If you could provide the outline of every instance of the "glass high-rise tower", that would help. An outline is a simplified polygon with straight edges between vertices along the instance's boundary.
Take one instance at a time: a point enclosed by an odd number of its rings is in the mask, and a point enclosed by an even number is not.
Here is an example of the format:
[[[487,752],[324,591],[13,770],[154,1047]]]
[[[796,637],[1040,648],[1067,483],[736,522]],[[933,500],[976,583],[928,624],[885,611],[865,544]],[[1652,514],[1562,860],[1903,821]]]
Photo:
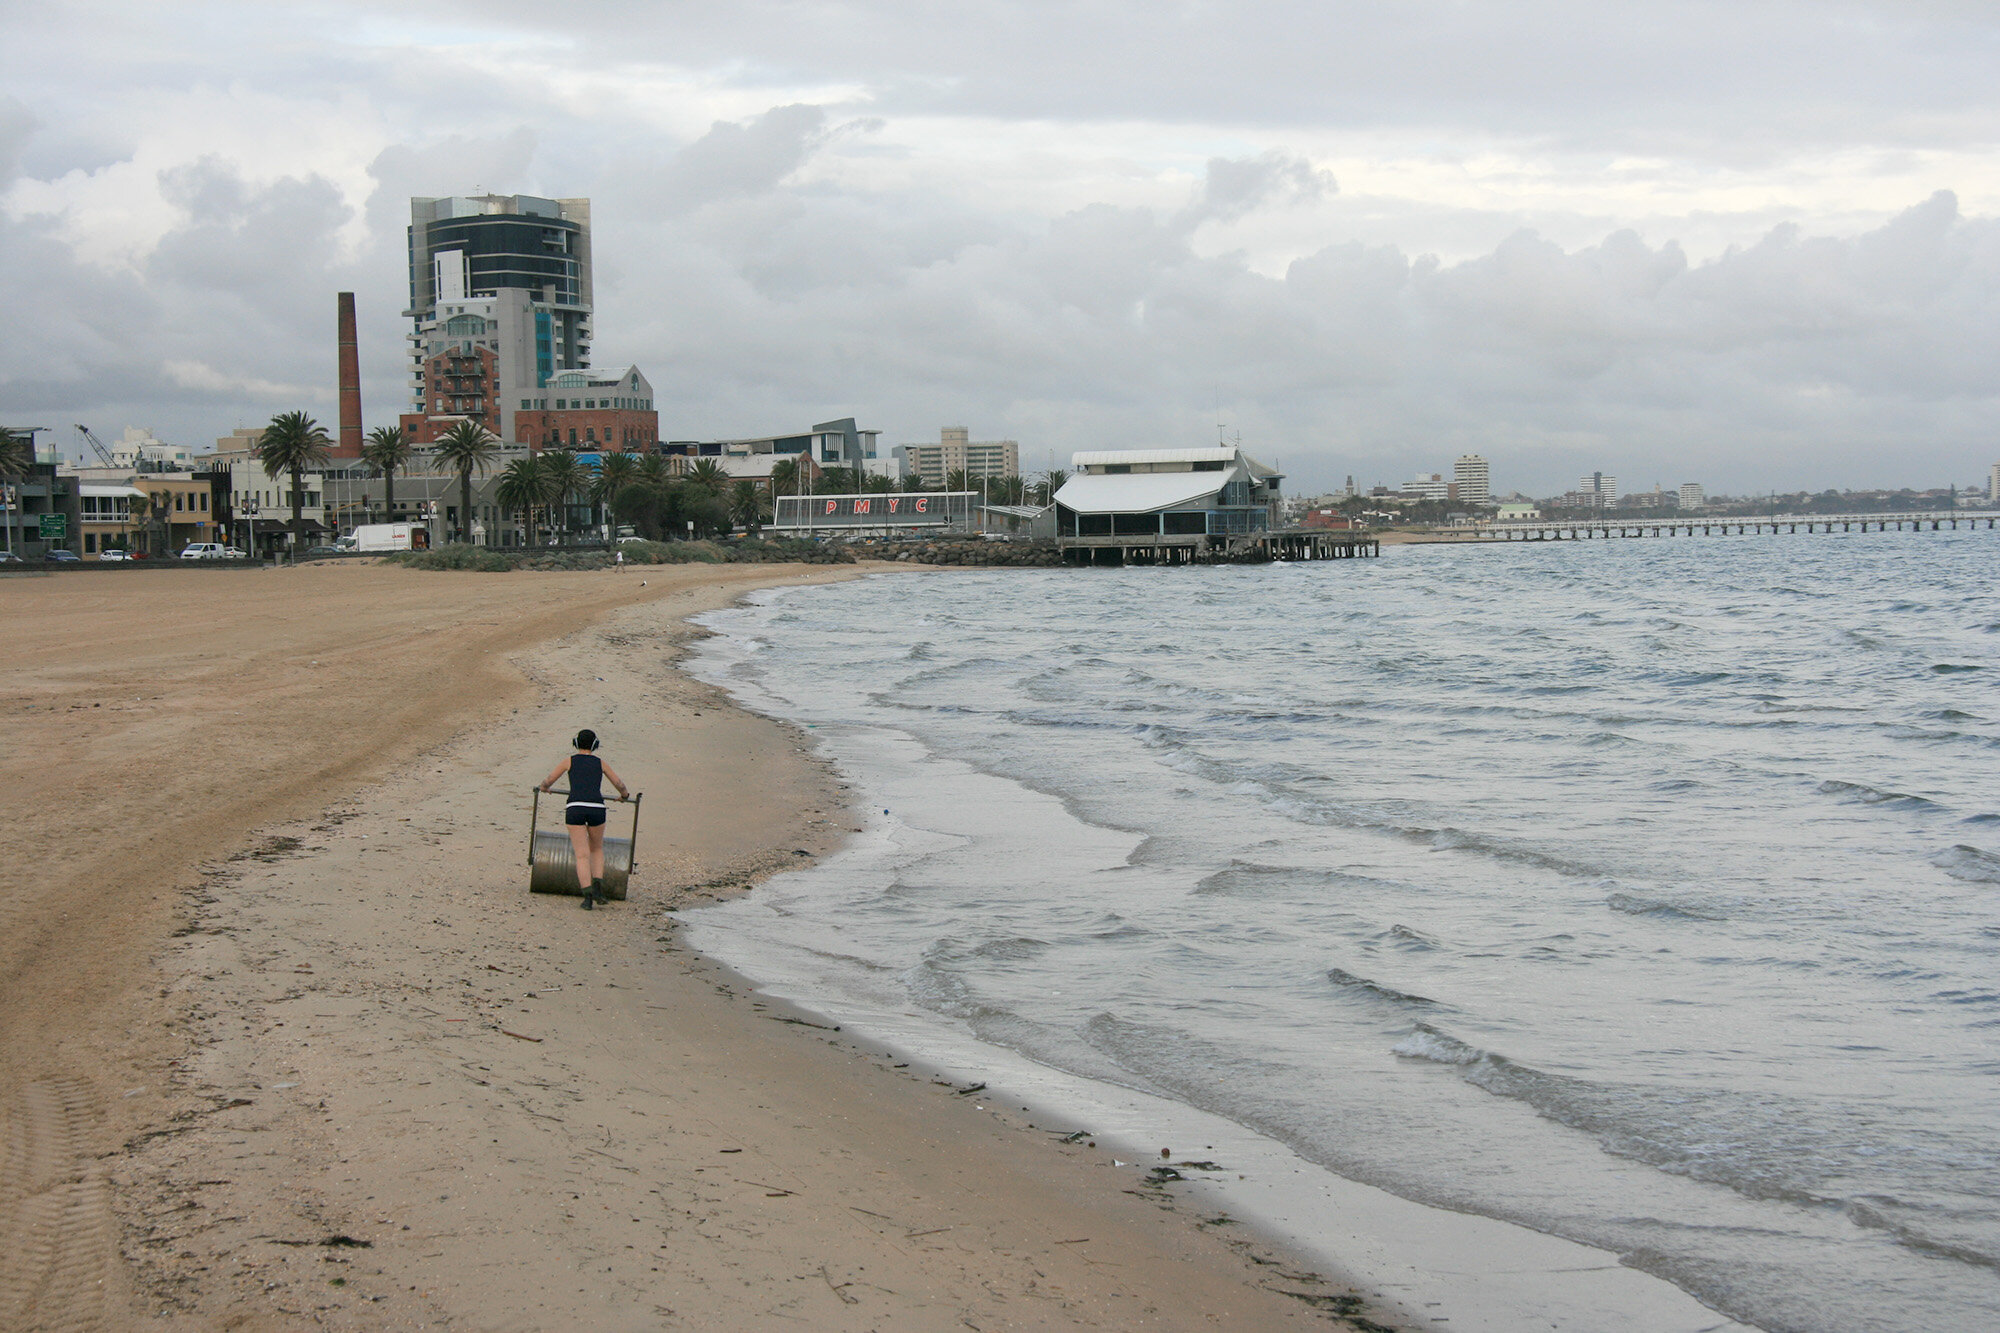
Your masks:
[[[420,412],[427,401],[426,364],[439,333],[457,316],[474,315],[512,325],[502,333],[509,391],[520,392],[544,386],[555,373],[589,368],[593,298],[589,199],[554,200],[522,195],[485,195],[469,197],[412,198],[409,237],[410,308],[404,313],[413,320],[412,397]]]

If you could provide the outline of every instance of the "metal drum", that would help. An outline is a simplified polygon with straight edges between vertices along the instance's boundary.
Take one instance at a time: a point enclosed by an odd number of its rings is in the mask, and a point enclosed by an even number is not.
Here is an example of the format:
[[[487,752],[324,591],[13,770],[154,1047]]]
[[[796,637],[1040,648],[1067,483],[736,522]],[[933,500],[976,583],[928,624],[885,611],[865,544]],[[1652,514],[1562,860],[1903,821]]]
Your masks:
[[[543,829],[535,831],[530,884],[531,892],[580,895],[581,890],[576,873],[574,846],[566,830]],[[630,838],[606,838],[604,842],[604,897],[613,900],[626,900],[634,845]]]
[[[576,872],[574,845],[566,827],[543,829],[538,826],[540,789],[536,788],[531,823],[531,842],[529,854],[531,892],[580,896],[582,891]],[[613,804],[630,804],[632,812],[631,836],[624,838],[605,837],[603,845],[604,863],[603,897],[608,900],[625,901],[633,867],[639,809],[643,793],[635,793],[631,800]]]

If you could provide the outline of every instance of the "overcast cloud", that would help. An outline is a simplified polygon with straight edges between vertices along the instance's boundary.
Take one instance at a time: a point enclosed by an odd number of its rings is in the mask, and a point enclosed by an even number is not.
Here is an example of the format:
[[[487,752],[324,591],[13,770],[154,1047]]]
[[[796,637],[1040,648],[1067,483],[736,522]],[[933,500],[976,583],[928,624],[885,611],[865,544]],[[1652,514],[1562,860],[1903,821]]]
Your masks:
[[[435,0],[430,4],[64,4],[0,17],[15,77],[0,101],[0,270],[14,313],[0,353],[0,421],[115,433],[131,424],[195,445],[298,406],[332,420],[334,291],[358,292],[369,424],[401,411],[408,197],[485,190],[593,199],[600,366],[637,363],[655,383],[667,437],[760,434],[851,413],[895,443],[933,438],[944,424],[1020,439],[1029,469],[1087,447],[1205,443],[1223,426],[1309,491],[1445,469],[1464,450],[1488,455],[1498,488],[1546,495],[1601,467],[1629,489],[1696,480],[1718,490],[1970,482],[2000,456],[2000,19],[1987,4],[1404,0],[1367,4],[740,3],[726,6]]]

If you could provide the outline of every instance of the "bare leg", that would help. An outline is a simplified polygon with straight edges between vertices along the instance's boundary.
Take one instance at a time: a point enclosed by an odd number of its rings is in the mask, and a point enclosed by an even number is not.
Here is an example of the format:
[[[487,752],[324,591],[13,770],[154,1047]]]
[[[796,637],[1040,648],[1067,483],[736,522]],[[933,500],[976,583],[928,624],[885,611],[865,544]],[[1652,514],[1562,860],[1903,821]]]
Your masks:
[[[591,875],[594,881],[601,881],[604,873],[603,847],[605,831],[605,826],[599,825],[588,828]]]
[[[587,893],[592,879],[590,867],[590,833],[597,831],[583,825],[568,825],[567,830],[573,845],[573,856],[579,891]]]

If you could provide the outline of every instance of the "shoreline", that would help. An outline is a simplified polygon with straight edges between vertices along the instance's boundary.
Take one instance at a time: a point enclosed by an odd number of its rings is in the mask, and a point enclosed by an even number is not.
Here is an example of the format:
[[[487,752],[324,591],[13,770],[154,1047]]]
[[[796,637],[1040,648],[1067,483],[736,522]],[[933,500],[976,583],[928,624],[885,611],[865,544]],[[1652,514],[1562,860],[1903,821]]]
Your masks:
[[[1157,1167],[1190,1167],[1172,1189],[1205,1213],[1218,1211],[1296,1257],[1400,1310],[1413,1327],[1448,1320],[1451,1327],[1508,1330],[1603,1327],[1683,1333],[1749,1329],[1661,1278],[1621,1263],[1617,1253],[1497,1218],[1412,1201],[1323,1167],[1281,1140],[1187,1102],[1062,1070],[974,1036],[960,1024],[876,995],[872,982],[843,987],[836,973],[803,954],[789,936],[749,923],[745,935],[760,942],[728,949],[725,924],[704,928],[697,915],[695,944],[755,977],[760,993],[789,1002],[827,1023],[837,1022],[961,1085],[989,1088],[1023,1113],[1009,1117],[1025,1125],[1089,1126],[1141,1189]],[[852,859],[863,867],[845,880],[870,881],[894,873],[875,858],[893,857],[898,830],[922,840],[981,842],[980,824],[995,811],[1008,811],[1008,823],[1035,823],[1034,806],[1062,799],[995,773],[935,752],[896,728],[819,718],[818,735],[836,770],[855,783],[871,816],[829,863]],[[949,806],[927,808],[909,829],[911,760],[921,764],[925,786],[950,790]],[[724,679],[737,655],[725,649],[704,665],[692,654],[685,668],[713,684]],[[787,721],[761,688],[746,682],[739,704]],[[959,823],[934,821],[948,809],[988,812]],[[842,902],[844,878],[820,886]],[[898,808],[898,821],[871,817],[884,805]],[[768,904],[777,919],[792,915],[783,899]],[[750,915],[739,902],[724,910],[741,920]],[[1159,1145],[1183,1145],[1168,1156]]]
[[[846,837],[847,794],[799,733],[733,705],[678,667],[689,615],[757,585],[851,576],[866,569],[684,568],[647,595],[597,576],[401,575],[378,615],[415,623],[472,589],[457,632],[479,643],[456,673],[431,641],[439,626],[384,625],[345,681],[278,682],[331,657],[323,598],[358,592],[352,571],[253,574],[281,626],[244,624],[243,642],[271,641],[262,672],[229,662],[220,699],[179,700],[227,635],[132,647],[162,689],[156,718],[125,718],[109,772],[138,754],[166,779],[153,807],[199,806],[233,780],[176,778],[172,755],[206,724],[280,736],[306,701],[347,697],[351,735],[388,739],[379,751],[328,745],[318,767],[253,806],[276,818],[210,821],[171,843],[197,851],[184,875],[130,814],[132,780],[109,778],[94,805],[131,904],[97,973],[144,964],[70,989],[96,1024],[15,1047],[8,1056],[10,1154],[0,1200],[16,1206],[0,1277],[0,1310],[27,1326],[411,1326],[741,1326],[790,1317],[827,1327],[1042,1326],[1326,1326],[1376,1327],[1354,1293],[1300,1271],[1256,1241],[1204,1233],[1160,1199],[1135,1199],[1099,1153],[1030,1136],[985,1107],[752,992],[749,983],[679,946],[659,886],[673,884],[676,904],[735,890]],[[586,917],[572,898],[531,898],[522,880],[523,799],[583,710],[625,746],[606,751],[648,802],[633,898]],[[1,959],[12,983],[72,964],[76,896],[14,884],[3,911],[32,926],[30,946]],[[111,673],[85,649],[9,702],[60,737]],[[599,600],[551,636],[508,618],[510,590],[584,587]],[[422,678],[429,694],[384,705],[364,692]],[[9,1032],[40,1030],[17,989]],[[89,611],[113,625],[130,611],[112,595]]]

